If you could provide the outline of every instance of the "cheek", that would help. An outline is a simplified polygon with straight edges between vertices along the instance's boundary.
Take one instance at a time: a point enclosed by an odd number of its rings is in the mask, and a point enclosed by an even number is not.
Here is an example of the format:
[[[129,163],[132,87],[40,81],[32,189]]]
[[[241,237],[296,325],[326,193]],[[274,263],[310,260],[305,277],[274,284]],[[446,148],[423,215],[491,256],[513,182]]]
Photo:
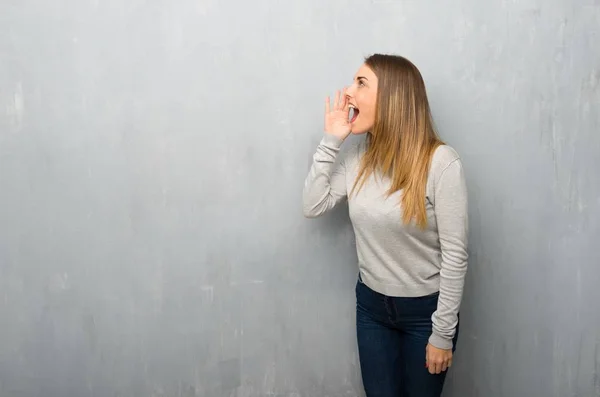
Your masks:
[[[370,123],[370,124],[374,122],[376,110],[374,104],[369,103],[366,107],[364,117],[365,115],[365,122]]]
[[[362,99],[361,104],[359,107],[361,110],[361,114],[365,116],[364,118],[370,121],[373,121],[375,117],[375,112],[376,108],[375,104],[375,100],[369,96],[364,96]]]

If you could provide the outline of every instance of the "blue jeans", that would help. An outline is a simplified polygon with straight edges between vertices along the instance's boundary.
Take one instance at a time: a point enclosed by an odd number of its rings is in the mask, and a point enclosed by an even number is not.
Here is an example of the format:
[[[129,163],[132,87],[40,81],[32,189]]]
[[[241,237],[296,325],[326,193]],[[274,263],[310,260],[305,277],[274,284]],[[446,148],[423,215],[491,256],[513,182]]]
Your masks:
[[[426,347],[432,331],[432,322],[431,317],[437,307],[439,293],[421,297],[388,297],[372,290],[359,279],[356,286],[357,311],[356,315],[359,358],[363,383],[367,397],[437,397],[441,395],[447,371],[437,375],[431,375],[425,365]],[[458,328],[454,340],[455,346],[458,335]]]

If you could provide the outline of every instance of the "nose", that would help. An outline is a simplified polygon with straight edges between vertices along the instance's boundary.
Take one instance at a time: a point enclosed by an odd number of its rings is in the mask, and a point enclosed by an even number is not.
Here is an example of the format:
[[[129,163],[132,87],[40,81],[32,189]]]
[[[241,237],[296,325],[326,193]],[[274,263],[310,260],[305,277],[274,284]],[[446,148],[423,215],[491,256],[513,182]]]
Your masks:
[[[346,96],[349,98],[353,98],[355,93],[356,87],[355,89],[355,84],[351,84],[346,90]]]

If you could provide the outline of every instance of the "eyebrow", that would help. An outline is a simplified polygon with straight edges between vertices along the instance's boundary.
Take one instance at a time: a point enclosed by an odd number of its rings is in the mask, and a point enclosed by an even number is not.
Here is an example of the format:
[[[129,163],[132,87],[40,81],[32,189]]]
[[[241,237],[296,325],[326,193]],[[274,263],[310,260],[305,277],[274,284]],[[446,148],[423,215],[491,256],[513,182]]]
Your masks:
[[[363,79],[368,81],[368,79],[366,77],[362,76],[358,76],[356,79],[358,80]]]

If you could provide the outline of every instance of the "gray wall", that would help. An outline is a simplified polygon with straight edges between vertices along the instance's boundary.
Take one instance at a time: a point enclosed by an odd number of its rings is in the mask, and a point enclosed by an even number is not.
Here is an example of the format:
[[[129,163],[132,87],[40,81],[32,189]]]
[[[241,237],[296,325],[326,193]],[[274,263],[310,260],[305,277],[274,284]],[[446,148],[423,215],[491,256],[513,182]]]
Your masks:
[[[353,287],[357,270],[352,231],[344,208],[319,220],[308,221],[301,216],[301,189],[313,152],[322,132],[322,98],[351,79],[363,56],[376,51],[400,53],[415,61],[425,76],[440,133],[465,159],[471,202],[471,258],[457,361],[448,382],[446,396],[524,397],[600,396],[600,310],[592,308],[600,299],[600,183],[597,173],[600,168],[600,2],[596,0],[480,1],[432,2],[389,0],[354,1],[54,0],[1,0],[0,5],[0,397],[173,396],[241,397],[262,396],[359,396],[361,387],[355,343]]]

